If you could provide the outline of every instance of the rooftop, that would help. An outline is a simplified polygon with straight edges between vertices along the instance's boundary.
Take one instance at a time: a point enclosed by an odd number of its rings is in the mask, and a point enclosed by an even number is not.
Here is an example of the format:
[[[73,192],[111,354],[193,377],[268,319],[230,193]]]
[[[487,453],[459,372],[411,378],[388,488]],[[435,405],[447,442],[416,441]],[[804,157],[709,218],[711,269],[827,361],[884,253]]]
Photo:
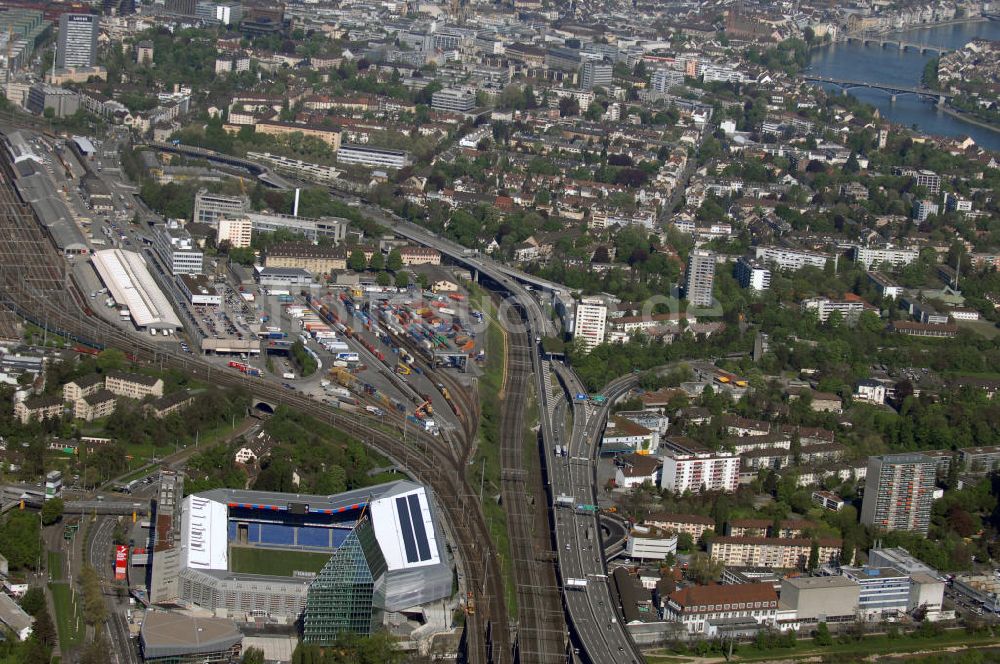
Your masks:
[[[158,611],[149,611],[145,616],[140,633],[143,653],[146,659],[164,657],[192,655],[223,651],[242,641],[242,635],[233,622],[225,619],[195,617]]]

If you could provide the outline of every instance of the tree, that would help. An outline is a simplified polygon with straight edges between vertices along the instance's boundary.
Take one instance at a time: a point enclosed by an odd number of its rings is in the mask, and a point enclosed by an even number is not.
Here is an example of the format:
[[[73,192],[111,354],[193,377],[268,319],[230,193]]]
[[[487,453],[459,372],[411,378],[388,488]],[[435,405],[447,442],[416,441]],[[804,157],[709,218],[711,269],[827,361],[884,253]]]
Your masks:
[[[694,539],[692,534],[688,532],[683,532],[678,534],[678,538],[677,549],[680,551],[691,551],[694,546]]]
[[[102,664],[108,661],[108,656],[109,648],[101,630],[96,630],[94,639],[84,650],[80,660],[80,664]],[[259,663],[263,664],[263,660]]]
[[[383,271],[379,271],[376,275],[376,283],[380,286],[384,287],[389,286],[392,280],[388,272]]]
[[[369,268],[374,271],[381,271],[386,268],[385,259],[380,251],[375,251],[369,264]]]
[[[264,651],[255,647],[251,647],[244,651],[241,661],[241,664],[264,664]]]
[[[688,575],[699,584],[704,585],[718,581],[721,576],[723,569],[722,563],[710,557],[706,553],[699,552],[692,555],[689,560]]]
[[[123,351],[115,348],[109,348],[100,352],[97,358],[97,368],[104,373],[120,370],[126,361],[126,357]]]
[[[31,586],[22,597],[20,605],[23,610],[30,615],[37,616],[46,605],[44,592],[40,586]]]
[[[85,565],[80,574],[81,591],[83,598],[84,616],[87,623],[95,626],[103,623],[107,615],[107,609],[102,590],[100,580],[94,567],[90,565]]]
[[[386,269],[393,272],[399,271],[403,266],[403,262],[400,251],[394,247],[390,252],[386,261]]]
[[[52,525],[61,519],[64,511],[64,501],[60,498],[56,497],[44,502],[41,511],[41,517],[43,525]]]
[[[348,268],[353,271],[358,272],[364,272],[367,266],[367,261],[364,252],[359,249],[355,249],[350,255],[348,262]]]
[[[813,538],[808,560],[807,569],[811,571],[815,570],[819,565],[819,546],[817,540]]]
[[[830,646],[833,642],[832,636],[831,636],[826,622],[820,622],[814,634],[814,644],[818,646]]]
[[[47,649],[51,649],[54,645],[56,640],[56,630],[43,598],[43,602],[42,606],[35,615],[35,622],[33,626],[33,637],[43,646]]]
[[[558,107],[560,112],[560,117],[566,117],[578,115],[580,111],[580,106],[578,101],[571,97],[564,97],[560,98]]]
[[[396,287],[401,289],[406,288],[409,286],[410,281],[408,273],[404,272],[397,272],[395,275],[395,283]]]

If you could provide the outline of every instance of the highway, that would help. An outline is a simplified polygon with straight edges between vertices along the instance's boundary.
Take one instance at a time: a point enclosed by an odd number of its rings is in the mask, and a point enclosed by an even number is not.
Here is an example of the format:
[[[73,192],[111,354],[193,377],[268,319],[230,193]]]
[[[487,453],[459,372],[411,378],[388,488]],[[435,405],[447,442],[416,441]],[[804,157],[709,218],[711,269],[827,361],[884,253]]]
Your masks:
[[[617,607],[612,600],[596,512],[578,513],[575,509],[559,508],[552,502],[556,546],[565,607],[582,659],[597,664],[612,662],[642,662],[644,658],[620,621]],[[575,402],[572,407],[573,423],[569,440],[564,440],[563,423],[554,423],[545,384],[545,373],[553,369],[566,389],[567,398],[586,391],[576,374],[562,363],[543,361],[537,342],[532,360],[535,371],[543,445],[549,466],[550,502],[561,493],[574,496],[576,504],[596,505],[595,462],[601,436],[611,405],[637,383],[637,376],[629,375],[613,381],[607,386],[605,404],[592,412],[586,403]],[[535,278],[492,261],[377,208],[364,206],[365,211],[406,239],[437,249],[442,255],[492,281],[523,306],[529,334],[537,339],[559,333],[540,304],[520,282],[552,292],[563,290],[563,286]],[[565,585],[569,578],[587,580],[587,590],[571,589]],[[551,454],[557,444],[568,444],[568,456],[555,459]]]

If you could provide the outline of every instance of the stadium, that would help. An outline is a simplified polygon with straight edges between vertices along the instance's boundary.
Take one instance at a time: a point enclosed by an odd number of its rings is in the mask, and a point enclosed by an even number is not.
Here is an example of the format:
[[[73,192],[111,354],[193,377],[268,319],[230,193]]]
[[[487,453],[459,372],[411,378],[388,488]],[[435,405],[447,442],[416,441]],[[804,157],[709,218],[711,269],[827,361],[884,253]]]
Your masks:
[[[451,597],[453,576],[431,496],[424,486],[403,480],[329,496],[322,496],[220,489],[189,495],[180,503],[178,531],[172,533],[175,545],[159,551],[162,560],[176,559],[175,574],[157,575],[164,588],[176,587],[176,593],[157,593],[169,604],[201,608],[242,622],[263,620],[287,624],[303,618],[308,641],[311,630],[331,638],[344,629],[365,634],[378,627],[387,614],[397,612],[412,618],[426,604]]]

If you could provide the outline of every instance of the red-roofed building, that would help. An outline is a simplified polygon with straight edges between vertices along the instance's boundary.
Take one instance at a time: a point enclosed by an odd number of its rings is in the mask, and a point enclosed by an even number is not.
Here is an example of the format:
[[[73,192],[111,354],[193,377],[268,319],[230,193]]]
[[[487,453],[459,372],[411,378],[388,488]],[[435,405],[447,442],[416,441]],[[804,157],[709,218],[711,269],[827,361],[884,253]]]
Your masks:
[[[777,604],[777,594],[772,584],[758,583],[746,584],[697,586],[688,587],[671,593],[664,604],[664,617],[669,621],[682,623],[690,634],[699,634],[707,632],[710,621],[737,618],[752,618],[761,624],[773,626],[776,620]]]

